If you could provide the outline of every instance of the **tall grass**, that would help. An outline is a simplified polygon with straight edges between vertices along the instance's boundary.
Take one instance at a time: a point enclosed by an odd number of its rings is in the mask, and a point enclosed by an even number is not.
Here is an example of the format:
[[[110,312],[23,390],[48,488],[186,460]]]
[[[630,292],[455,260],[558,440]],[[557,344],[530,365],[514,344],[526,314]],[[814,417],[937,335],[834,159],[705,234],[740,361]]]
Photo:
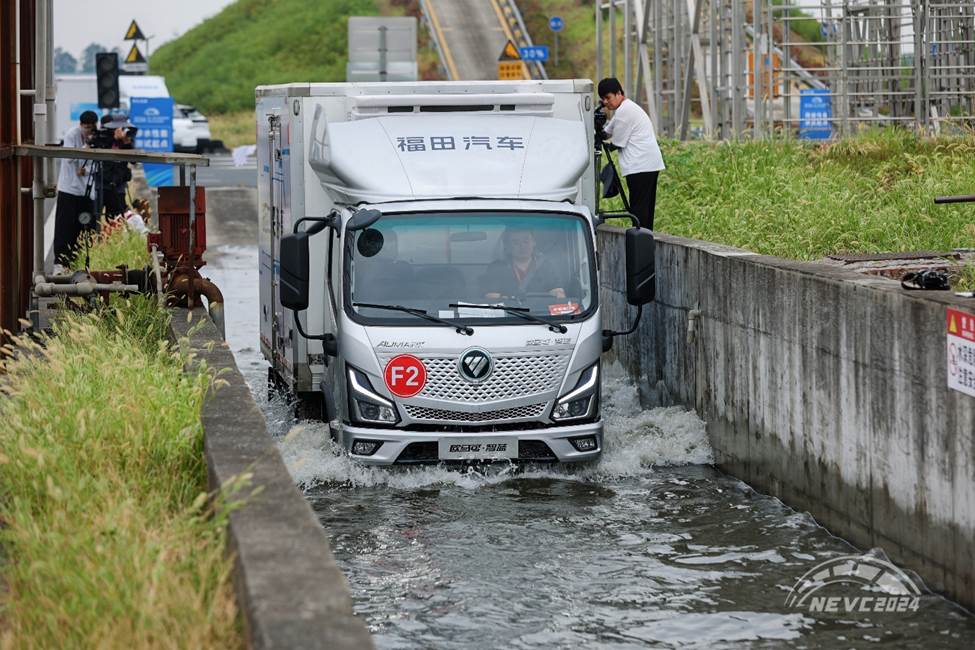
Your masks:
[[[99,231],[85,232],[81,234],[74,259],[71,264],[72,269],[85,268],[86,244],[90,260],[89,268],[93,270],[110,271],[123,264],[131,268],[143,268],[151,263],[145,236],[127,226],[123,221],[110,223],[102,218]]]
[[[661,143],[667,167],[659,179],[655,228],[672,234],[723,243],[759,253],[797,259],[815,259],[837,252],[894,252],[975,247],[975,208],[971,205],[934,205],[934,196],[975,192],[975,138],[919,138],[902,129],[877,129],[824,146],[795,141],[710,143],[665,141]],[[618,199],[609,205],[622,209]]]
[[[208,506],[199,412],[212,378],[204,366],[196,374],[183,374],[184,359],[161,338],[167,318],[153,300],[136,297],[85,315],[68,313],[54,325],[54,334],[38,343],[22,337],[16,355],[3,361],[0,377],[0,539],[4,590],[0,594],[0,643],[5,647],[70,648],[219,648],[243,646],[230,579],[231,561],[224,555],[227,506]]]

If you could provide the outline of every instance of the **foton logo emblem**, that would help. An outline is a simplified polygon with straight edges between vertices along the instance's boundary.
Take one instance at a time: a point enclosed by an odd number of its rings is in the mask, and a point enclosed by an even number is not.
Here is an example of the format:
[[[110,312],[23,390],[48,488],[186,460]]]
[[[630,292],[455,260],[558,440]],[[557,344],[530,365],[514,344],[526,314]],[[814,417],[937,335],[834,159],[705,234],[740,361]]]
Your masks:
[[[493,360],[487,351],[477,348],[466,350],[461,356],[458,363],[458,370],[460,375],[466,380],[472,383],[480,383],[487,379],[493,371]]]

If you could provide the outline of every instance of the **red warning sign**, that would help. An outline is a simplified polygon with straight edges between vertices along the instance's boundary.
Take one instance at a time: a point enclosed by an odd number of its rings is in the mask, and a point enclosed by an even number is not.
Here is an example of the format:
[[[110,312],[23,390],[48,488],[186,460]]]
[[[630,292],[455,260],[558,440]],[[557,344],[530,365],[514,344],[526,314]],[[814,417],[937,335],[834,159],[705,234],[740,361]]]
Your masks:
[[[385,384],[392,394],[398,397],[407,398],[415,396],[424,388],[427,379],[425,367],[420,359],[412,355],[404,354],[393,358],[387,363],[384,373]]]
[[[953,309],[947,308],[947,371],[948,387],[975,397],[975,315]]]

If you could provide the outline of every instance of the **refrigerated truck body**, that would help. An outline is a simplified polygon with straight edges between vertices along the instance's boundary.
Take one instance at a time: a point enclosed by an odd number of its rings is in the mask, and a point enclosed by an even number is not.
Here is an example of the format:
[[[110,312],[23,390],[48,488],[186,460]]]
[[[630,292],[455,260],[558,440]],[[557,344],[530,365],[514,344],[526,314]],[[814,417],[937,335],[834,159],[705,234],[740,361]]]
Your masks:
[[[597,458],[603,447],[603,428],[599,408],[599,362],[606,338],[600,319],[595,228],[597,223],[592,81],[586,80],[502,82],[296,83],[257,88],[261,347],[273,379],[305,404],[318,405],[334,436],[357,461],[374,464],[498,460],[571,462]]]

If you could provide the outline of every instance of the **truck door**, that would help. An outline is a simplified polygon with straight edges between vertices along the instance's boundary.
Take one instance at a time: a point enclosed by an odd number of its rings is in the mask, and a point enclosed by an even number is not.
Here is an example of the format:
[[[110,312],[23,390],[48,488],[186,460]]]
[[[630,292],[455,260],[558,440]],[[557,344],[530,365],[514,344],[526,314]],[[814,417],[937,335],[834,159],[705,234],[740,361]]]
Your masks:
[[[282,334],[283,309],[278,299],[280,276],[280,261],[278,257],[278,243],[282,234],[282,204],[284,188],[283,183],[284,179],[281,146],[281,119],[279,115],[268,115],[268,145],[270,173],[268,175],[268,193],[270,236],[270,248],[273,260],[271,291],[270,295],[271,325],[271,343],[275,367],[283,371],[282,362],[290,356],[285,349]]]

